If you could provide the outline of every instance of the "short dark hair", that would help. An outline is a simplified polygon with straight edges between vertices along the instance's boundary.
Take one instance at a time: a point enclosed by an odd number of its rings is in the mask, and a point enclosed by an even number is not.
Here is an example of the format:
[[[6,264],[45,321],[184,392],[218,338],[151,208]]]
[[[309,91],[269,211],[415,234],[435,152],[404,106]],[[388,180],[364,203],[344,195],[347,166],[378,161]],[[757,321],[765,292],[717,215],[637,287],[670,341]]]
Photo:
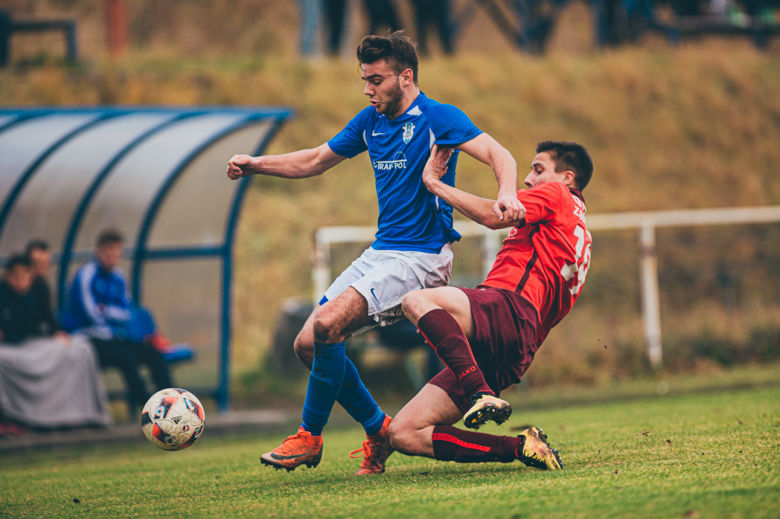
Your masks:
[[[113,229],[106,229],[101,232],[98,236],[96,243],[97,247],[109,244],[120,244],[124,243],[124,238],[122,234],[117,230]]]
[[[362,64],[371,64],[384,59],[398,76],[407,68],[412,70],[414,83],[418,85],[418,57],[415,44],[411,39],[404,35],[404,31],[396,31],[386,36],[372,35],[364,36],[357,48],[357,59]]]
[[[547,152],[555,164],[557,172],[570,170],[574,173],[576,187],[581,191],[585,189],[591,179],[594,169],[593,161],[587,149],[583,146],[575,142],[567,141],[561,141],[547,140],[539,143],[536,148],[536,153]]]
[[[25,256],[29,259],[33,250],[38,250],[47,251],[49,250],[49,246],[47,242],[39,239],[36,239],[29,241],[25,248]]]
[[[6,261],[4,265],[5,272],[9,272],[18,266],[23,266],[27,268],[31,268],[31,264],[28,258],[23,254],[15,253],[10,256]]]

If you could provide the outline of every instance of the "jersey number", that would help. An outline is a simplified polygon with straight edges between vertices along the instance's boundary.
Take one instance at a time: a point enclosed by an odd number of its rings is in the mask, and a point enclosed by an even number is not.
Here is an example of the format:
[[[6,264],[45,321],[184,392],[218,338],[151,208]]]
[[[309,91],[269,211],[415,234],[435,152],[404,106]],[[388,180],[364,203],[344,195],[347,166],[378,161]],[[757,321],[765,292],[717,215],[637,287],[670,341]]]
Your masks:
[[[577,239],[575,250],[575,264],[565,264],[560,272],[566,282],[576,277],[574,285],[569,290],[572,295],[578,295],[585,281],[589,267],[591,256],[591,242],[585,248],[585,236],[586,232],[584,228],[578,225],[574,230],[574,234]]]

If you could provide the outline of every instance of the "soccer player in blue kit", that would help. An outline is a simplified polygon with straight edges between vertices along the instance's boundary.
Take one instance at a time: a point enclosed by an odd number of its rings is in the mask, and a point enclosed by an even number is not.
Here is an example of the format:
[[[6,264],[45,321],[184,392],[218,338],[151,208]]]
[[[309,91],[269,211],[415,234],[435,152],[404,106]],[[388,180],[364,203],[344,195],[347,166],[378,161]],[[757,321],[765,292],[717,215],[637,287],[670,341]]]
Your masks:
[[[322,431],[337,400],[365,429],[367,438],[361,450],[364,457],[358,475],[382,473],[391,450],[388,430],[392,418],[383,413],[363,384],[352,362],[346,357],[344,339],[371,326],[391,324],[403,318],[400,302],[409,291],[448,285],[452,261],[450,243],[461,237],[453,228],[452,207],[427,191],[421,176],[434,144],[465,152],[493,169],[500,189],[493,210],[500,219],[518,220],[521,209],[517,196],[517,165],[509,152],[475,126],[460,109],[428,99],[418,88],[418,59],[414,43],[400,32],[385,36],[365,36],[356,50],[370,105],[357,114],[340,133],[318,148],[274,156],[235,155],[228,163],[227,176],[233,180],[255,173],[295,179],[319,175],[346,159],[368,150],[374,171],[379,207],[378,231],[374,243],[335,280],[309,318],[295,341],[295,352],[311,371],[303,411],[303,423],[297,433],[260,458],[262,463],[290,471],[301,465],[316,467],[322,458]],[[454,186],[458,151],[454,152],[442,181]]]

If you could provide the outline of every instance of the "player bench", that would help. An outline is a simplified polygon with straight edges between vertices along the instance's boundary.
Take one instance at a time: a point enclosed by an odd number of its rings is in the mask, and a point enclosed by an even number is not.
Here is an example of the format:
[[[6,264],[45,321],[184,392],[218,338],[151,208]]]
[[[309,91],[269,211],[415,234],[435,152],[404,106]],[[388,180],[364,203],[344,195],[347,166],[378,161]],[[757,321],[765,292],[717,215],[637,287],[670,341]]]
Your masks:
[[[0,10],[0,67],[7,65],[9,61],[11,38],[14,33],[35,33],[55,31],[61,31],[65,36],[67,60],[74,62],[77,58],[77,24],[75,20],[67,18],[12,18],[7,11]]]

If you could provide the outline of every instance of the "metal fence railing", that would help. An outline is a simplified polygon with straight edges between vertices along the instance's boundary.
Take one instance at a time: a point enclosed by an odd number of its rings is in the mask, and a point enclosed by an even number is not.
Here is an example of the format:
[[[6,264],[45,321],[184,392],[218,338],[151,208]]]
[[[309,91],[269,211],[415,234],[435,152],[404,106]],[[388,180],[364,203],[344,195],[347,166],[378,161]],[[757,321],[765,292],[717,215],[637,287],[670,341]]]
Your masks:
[[[596,214],[587,216],[587,227],[589,231],[603,231],[637,229],[641,253],[639,265],[644,336],[648,358],[653,367],[660,368],[663,360],[660,305],[656,247],[656,228],[755,224],[780,222],[780,206],[686,210]],[[376,227],[321,227],[315,234],[315,253],[312,277],[314,292],[313,297],[316,304],[332,282],[331,270],[331,246],[336,244],[369,243],[373,241]],[[482,238],[483,276],[487,275],[501,246],[501,241],[506,232],[491,230],[474,222],[456,220],[455,228],[463,237]]]

